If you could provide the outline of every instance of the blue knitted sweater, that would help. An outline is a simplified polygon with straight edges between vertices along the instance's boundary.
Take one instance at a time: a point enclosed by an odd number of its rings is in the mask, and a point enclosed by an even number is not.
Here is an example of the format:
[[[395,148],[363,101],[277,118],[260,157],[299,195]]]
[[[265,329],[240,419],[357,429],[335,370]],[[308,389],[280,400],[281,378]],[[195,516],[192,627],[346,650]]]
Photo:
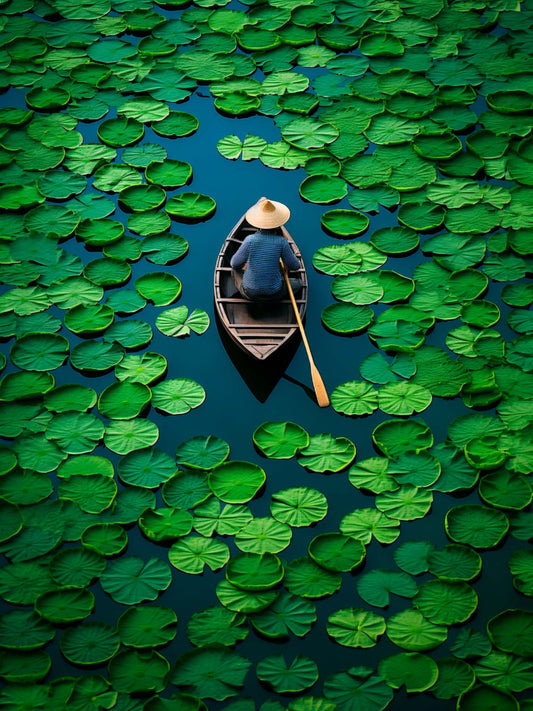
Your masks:
[[[252,297],[257,297],[273,295],[279,292],[282,286],[282,278],[279,261],[281,258],[289,270],[299,269],[300,264],[286,239],[274,230],[263,229],[251,235],[247,236],[240,247],[231,259],[231,267],[236,268],[242,267],[246,262],[246,269],[244,273],[242,284],[247,294]]]

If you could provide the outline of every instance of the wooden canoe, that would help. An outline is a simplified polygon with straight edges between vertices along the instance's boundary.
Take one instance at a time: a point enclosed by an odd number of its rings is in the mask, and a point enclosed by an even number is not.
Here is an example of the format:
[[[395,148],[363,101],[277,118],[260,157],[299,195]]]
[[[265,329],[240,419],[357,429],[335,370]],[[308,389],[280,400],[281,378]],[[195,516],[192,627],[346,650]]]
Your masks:
[[[214,275],[214,293],[216,313],[221,324],[232,340],[244,351],[256,359],[263,361],[282,349],[299,331],[292,305],[289,297],[280,300],[263,302],[247,300],[238,292],[233,281],[230,261],[246,236],[258,230],[249,224],[243,216],[231,231],[221,247],[216,263]],[[307,304],[308,288],[307,276],[301,253],[286,228],[282,226],[279,230],[291,246],[300,263],[300,270],[290,272],[302,280],[303,287],[296,299],[301,319],[304,319]]]

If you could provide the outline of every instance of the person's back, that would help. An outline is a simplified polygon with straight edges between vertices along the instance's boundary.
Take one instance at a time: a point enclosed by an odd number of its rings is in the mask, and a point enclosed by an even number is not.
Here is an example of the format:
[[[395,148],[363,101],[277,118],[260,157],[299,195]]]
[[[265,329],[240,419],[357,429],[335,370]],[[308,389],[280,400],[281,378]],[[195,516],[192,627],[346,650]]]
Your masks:
[[[283,287],[284,283],[280,269],[280,258],[289,269],[297,270],[300,264],[285,238],[274,229],[268,229],[264,228],[246,238],[231,260],[231,265],[235,270],[247,265],[242,278],[242,286],[245,295],[252,299],[273,298],[283,295]]]

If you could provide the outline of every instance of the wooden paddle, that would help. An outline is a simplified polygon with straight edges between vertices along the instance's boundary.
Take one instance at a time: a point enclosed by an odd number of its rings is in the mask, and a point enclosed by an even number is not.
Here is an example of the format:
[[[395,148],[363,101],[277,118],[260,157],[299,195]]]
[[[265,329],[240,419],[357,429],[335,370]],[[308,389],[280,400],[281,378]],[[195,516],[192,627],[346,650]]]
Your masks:
[[[311,375],[317,401],[320,407],[327,407],[330,403],[326,389],[321,376],[314,362],[299,311],[290,282],[287,269],[282,260],[280,258],[281,269],[288,291],[298,325],[309,361],[311,371]]]

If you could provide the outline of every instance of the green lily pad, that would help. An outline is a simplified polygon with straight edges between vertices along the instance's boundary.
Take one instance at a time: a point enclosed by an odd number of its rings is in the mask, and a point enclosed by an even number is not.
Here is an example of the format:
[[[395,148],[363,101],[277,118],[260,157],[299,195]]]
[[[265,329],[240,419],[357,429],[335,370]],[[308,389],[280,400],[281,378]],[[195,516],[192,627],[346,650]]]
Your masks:
[[[76,306],[66,312],[64,320],[65,325],[69,330],[78,335],[89,335],[98,333],[105,330],[113,323],[114,317],[114,311],[110,306],[103,304],[91,304],[86,306],[82,305]]]
[[[166,212],[180,221],[189,222],[196,222],[208,219],[214,214],[216,207],[215,201],[210,197],[201,193],[189,192],[185,192],[172,197],[167,202],[165,208]]]
[[[338,533],[326,533],[315,537],[310,543],[308,547],[308,551],[311,558],[319,565],[327,570],[338,572],[344,572],[352,570],[359,565],[364,560],[366,553],[365,547],[361,541]]]
[[[305,430],[297,424],[290,422],[265,422],[255,430],[252,436],[254,443],[266,457],[278,459],[288,459],[294,456],[300,450],[309,445],[309,436]]]
[[[124,356],[124,351],[117,343],[91,340],[77,344],[71,351],[70,359],[72,366],[78,370],[92,372],[100,372],[110,370],[120,362]]]
[[[176,629],[177,617],[175,611],[161,605],[151,605],[147,607],[131,607],[118,618],[117,629],[121,642],[130,647],[142,648],[165,644],[176,637]]]
[[[278,557],[271,553],[239,553],[231,558],[227,564],[225,573],[228,581],[240,589],[247,591],[263,591],[274,587],[283,579],[284,573],[283,567]]]
[[[98,404],[99,413],[114,420],[130,420],[138,416],[145,410],[151,399],[151,391],[146,385],[136,382],[123,381],[113,383],[103,390],[99,397]]]
[[[245,639],[248,635],[248,629],[246,618],[242,613],[232,611],[221,606],[213,606],[192,614],[186,628],[187,636],[193,645],[200,647],[205,647],[213,644],[227,646],[232,646],[237,642]]]
[[[327,204],[337,202],[347,195],[347,190],[346,182],[342,178],[337,176],[315,175],[311,175],[304,179],[300,186],[299,190],[301,197],[305,200],[316,203]],[[362,219],[360,223],[368,221]]]
[[[195,470],[189,471],[179,471],[165,482],[162,491],[163,499],[168,505],[176,508],[185,509],[193,508],[199,504],[207,500],[211,494],[208,484],[206,472]]]
[[[239,694],[239,690],[243,687],[246,675],[251,664],[249,660],[233,651],[225,648],[207,648],[194,649],[184,653],[178,657],[171,673],[170,681],[186,692],[221,701],[225,699]]]
[[[478,598],[474,589],[465,582],[461,581],[430,580],[422,583],[413,599],[413,606],[421,611],[426,619],[436,624],[452,625],[466,622],[475,612],[478,602]]]
[[[174,263],[186,255],[189,246],[187,240],[178,235],[167,233],[165,234],[159,234],[148,236],[143,240],[142,245],[143,253],[147,255],[147,260],[153,263],[164,265]]]
[[[288,638],[290,632],[297,636],[302,637],[309,632],[317,618],[315,605],[310,601],[282,591],[275,601],[266,610],[255,613],[249,618],[255,629],[263,635],[270,639]]]
[[[149,488],[156,488],[161,484],[165,482],[176,473],[176,465],[174,460],[164,452],[156,448],[152,448],[144,450],[137,450],[126,455],[118,462],[118,473],[119,477],[124,484]]]
[[[355,711],[356,708],[363,708],[369,711],[381,711],[387,707],[393,698],[393,691],[380,674],[375,674],[373,669],[365,666],[353,666],[348,669],[328,676],[324,683],[324,693],[325,697],[335,703],[337,707],[342,707],[350,711]]]
[[[406,598],[411,598],[417,593],[417,586],[413,579],[406,572],[383,569],[373,569],[359,578],[357,584],[357,591],[360,597],[366,602],[371,605],[381,607],[387,607],[390,603],[390,593]]]
[[[147,562],[136,556],[128,556],[109,561],[106,569],[100,579],[102,589],[110,595],[115,602],[127,605],[134,605],[146,600],[155,600],[161,591],[167,589],[171,582],[171,571],[168,565],[158,558],[151,558]]]
[[[205,470],[213,468],[225,461],[229,454],[229,446],[224,440],[212,435],[206,436],[196,436],[178,445],[176,449],[176,456],[177,462],[183,466]]]
[[[222,501],[234,504],[245,503],[253,498],[261,488],[266,480],[266,474],[262,468],[255,464],[243,461],[229,461],[216,466],[209,474],[209,486],[213,493]]]
[[[412,693],[425,691],[434,685],[438,678],[439,670],[436,662],[426,655],[415,652],[395,654],[383,658],[379,663],[378,668],[379,673],[391,687],[397,689],[405,687],[406,691]]]
[[[3,679],[7,682],[26,684],[39,681],[43,679],[49,671],[51,666],[51,659],[47,652],[43,650],[26,651],[11,650],[3,652],[0,657],[0,668]]]
[[[459,543],[467,543],[475,548],[491,548],[495,546],[503,539],[509,528],[509,522],[504,513],[484,506],[473,504],[467,504],[453,507],[446,513],[445,526],[446,532],[452,541]]]
[[[512,695],[502,690],[496,688],[483,685],[479,685],[470,690],[466,690],[459,698],[457,702],[457,707],[459,711],[465,711],[488,708],[496,708],[500,711],[518,711],[518,703]]]
[[[183,305],[159,313],[156,318],[156,327],[164,334],[170,337],[181,337],[189,335],[192,330],[199,335],[205,332],[209,326],[210,322],[208,314],[201,309],[194,309],[189,313],[189,308]]]
[[[102,555],[111,556],[118,554],[124,549],[128,541],[128,537],[126,532],[121,525],[114,523],[102,523],[89,526],[82,534],[81,539],[82,545],[90,550],[93,550]]]
[[[14,610],[3,614],[0,623],[0,638],[2,641],[2,646],[7,649],[29,650],[36,649],[52,641],[55,635],[55,630],[53,626],[33,611],[27,610]]]
[[[277,520],[295,527],[299,527],[308,526],[323,519],[327,513],[328,507],[326,497],[320,492],[314,489],[307,487],[293,487],[291,488],[279,491],[273,494],[270,505],[270,509],[273,517]]]
[[[518,609],[510,609],[502,612],[490,619],[487,625],[487,630],[489,637],[495,646],[502,651],[521,656],[531,656],[531,637],[529,631],[531,629],[532,619],[531,611]]]
[[[204,402],[206,395],[204,388],[199,384],[192,380],[187,378],[175,378],[168,379],[152,387],[152,404],[155,408],[172,415],[184,414],[199,406]]]
[[[166,679],[170,669],[170,664],[167,659],[154,650],[146,650],[138,651],[134,649],[120,652],[112,658],[108,665],[109,678],[114,688],[123,693],[145,693],[162,691],[166,685]]]
[[[141,418],[136,418],[128,420],[113,420],[107,425],[104,440],[106,447],[115,453],[124,455],[135,450],[142,449],[153,445],[157,442],[159,435],[159,430],[156,424],[148,420]]]
[[[182,161],[172,159],[168,159],[164,161],[153,161],[145,168],[145,175],[148,182],[168,188],[173,188],[180,187],[189,183],[192,177],[192,168],[189,163]]]
[[[259,680],[269,685],[272,689],[278,693],[291,693],[302,692],[309,688],[317,681],[319,673],[317,664],[310,658],[300,654],[295,657],[289,666],[286,661],[283,655],[270,655],[264,658],[258,663],[256,672]]]
[[[216,587],[216,594],[220,602],[229,610],[246,614],[251,614],[268,608],[275,600],[279,594],[279,590],[267,590],[249,591],[243,590],[226,580],[221,580]]]
[[[336,472],[340,471],[349,465],[355,457],[356,451],[355,445],[348,439],[344,437],[339,437],[335,438],[326,433],[321,433],[310,437],[309,445],[300,451],[297,458],[299,464],[312,471],[321,472]]]
[[[128,146],[137,143],[144,136],[144,128],[143,124],[133,118],[119,117],[120,118],[108,119],[102,122],[98,127],[97,132],[98,136],[102,142],[114,148],[119,147]]]
[[[418,247],[419,241],[419,236],[415,231],[407,227],[397,226],[399,227],[390,227],[380,228],[371,234],[370,243],[380,251],[390,255],[405,254],[410,252]]]
[[[117,344],[125,348],[137,349],[148,344],[152,338],[153,334],[151,326],[146,322],[131,318],[123,321],[115,321],[106,331],[104,335],[104,342],[116,348]],[[116,365],[123,358],[119,358],[113,365]]]
[[[326,629],[329,635],[338,643],[344,646],[356,648],[367,648],[375,646],[386,627],[385,619],[376,613],[358,608],[344,608],[329,615]]]
[[[433,436],[429,427],[421,421],[415,420],[404,421],[400,420],[386,420],[377,426],[372,433],[372,437],[375,444],[382,453],[393,458],[404,452],[419,452],[432,446],[433,442]]]
[[[441,625],[437,625],[430,622],[424,618],[420,611],[413,609],[407,609],[403,611],[396,613],[389,618],[387,624],[387,635],[392,642],[404,649],[414,652],[424,651],[433,649],[441,644],[446,640],[448,632],[447,628]],[[435,683],[436,677],[435,677],[431,683]]]
[[[121,205],[135,213],[147,213],[148,211],[155,210],[163,205],[166,199],[166,194],[163,188],[158,184],[152,184],[148,185],[140,184],[138,181],[128,186],[122,186],[119,193],[119,201]],[[155,165],[158,163],[150,163],[150,165]]]
[[[117,652],[120,645],[120,639],[112,626],[106,623],[98,621],[87,621],[83,623],[65,630],[60,638],[60,648],[63,655],[70,662],[83,665],[100,664],[108,660]]]
[[[135,284],[136,290],[146,299],[150,300],[157,306],[164,306],[170,304],[178,298],[181,292],[181,283],[178,278],[171,274],[166,272],[155,272],[151,273],[147,273],[136,279]]]
[[[202,536],[191,535],[180,539],[171,546],[169,550],[169,560],[171,564],[179,570],[191,574],[201,574],[206,565],[213,571],[220,569],[227,563],[230,557],[229,547],[221,541],[210,538],[205,538]]]
[[[165,357],[158,353],[148,351],[141,356],[130,354],[126,355],[115,368],[115,375],[119,381],[136,382],[148,385],[159,379],[165,374],[167,367],[167,361]]]
[[[35,604],[35,609],[44,619],[54,623],[69,623],[84,619],[90,615],[94,607],[95,601],[93,593],[86,589],[66,586],[45,592],[36,599]]]
[[[188,512],[181,509],[165,508],[145,511],[139,520],[139,526],[144,535],[150,540],[158,542],[167,541],[173,541],[177,538],[188,534],[192,529],[193,516]]]
[[[353,416],[360,416],[372,414],[378,407],[378,394],[372,385],[359,381],[349,381],[338,386],[331,392],[331,402],[333,409],[342,414]]]
[[[440,580],[455,581],[462,580],[467,581],[472,580],[481,572],[482,562],[480,555],[474,550],[464,545],[456,544],[448,544],[441,550],[434,550],[428,555],[429,570],[432,574],[437,576]]]
[[[324,213],[321,218],[321,225],[326,232],[343,238],[348,237],[352,237],[361,234],[367,229],[369,222],[369,218],[361,213],[354,210],[335,209],[337,210],[330,210]]]
[[[12,362],[18,367],[24,370],[41,371],[48,371],[53,370],[61,366],[67,358],[69,350],[69,344],[66,338],[57,334],[43,334],[45,333],[33,334],[30,333],[19,338],[11,348],[10,355]]]
[[[234,541],[237,547],[244,552],[261,553],[265,552],[274,553],[278,553],[286,548],[290,543],[292,536],[292,532],[290,526],[271,517],[254,517],[241,528],[235,536]]]

